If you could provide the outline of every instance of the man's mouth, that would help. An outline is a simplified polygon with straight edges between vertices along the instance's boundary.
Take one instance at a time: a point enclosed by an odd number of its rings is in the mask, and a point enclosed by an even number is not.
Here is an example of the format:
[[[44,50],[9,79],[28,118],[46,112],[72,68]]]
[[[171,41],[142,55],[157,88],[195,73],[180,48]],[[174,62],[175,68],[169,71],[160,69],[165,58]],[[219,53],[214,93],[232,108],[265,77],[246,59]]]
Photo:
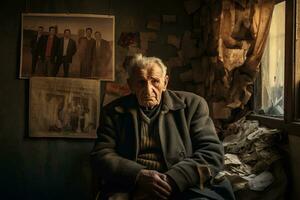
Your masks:
[[[143,98],[146,100],[150,100],[154,99],[154,97],[148,96]]]

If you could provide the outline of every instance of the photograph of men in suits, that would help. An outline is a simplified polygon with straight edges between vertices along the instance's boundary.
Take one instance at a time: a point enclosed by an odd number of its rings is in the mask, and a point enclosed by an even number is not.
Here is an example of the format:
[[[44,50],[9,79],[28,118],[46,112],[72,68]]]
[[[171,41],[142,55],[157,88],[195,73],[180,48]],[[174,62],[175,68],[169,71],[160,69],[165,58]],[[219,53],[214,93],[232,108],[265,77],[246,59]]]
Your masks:
[[[32,69],[31,73],[34,74],[35,74],[36,69],[38,62],[43,62],[45,57],[45,47],[46,37],[43,32],[44,32],[44,30],[43,26],[39,26],[37,32],[37,34],[31,39],[30,44],[31,51]]]
[[[71,62],[72,64],[72,59],[74,55],[76,52],[76,42],[72,39],[70,38],[71,34],[71,30],[69,29],[65,29],[64,32],[64,37],[60,38],[59,41],[57,58],[57,62],[55,66],[54,75],[56,77],[59,71],[59,68],[63,63],[64,77],[68,77],[69,71],[69,66]]]
[[[92,76],[96,77],[100,77],[102,79],[110,79],[113,77],[112,64],[112,48],[109,42],[103,39],[102,38],[102,34],[98,31],[96,31],[95,34],[96,43],[94,60],[94,64],[93,69]]]
[[[52,27],[49,27],[49,34],[47,37],[46,41],[45,56],[45,67],[46,71],[45,75],[50,76],[54,76],[55,65],[57,57],[57,51],[59,40],[56,35],[56,29],[54,26],[50,26]]]
[[[86,28],[86,38],[85,36],[86,43],[86,47],[84,53],[83,58],[80,64],[80,77],[91,77],[92,73],[92,68],[94,56],[95,44],[95,39],[92,38],[92,32],[93,32],[92,28]]]
[[[78,14],[70,14],[68,15],[54,14],[22,13],[22,21],[20,65],[19,78],[30,78],[31,76],[85,78],[101,79],[107,81],[113,81],[115,76],[114,47],[115,38],[114,31],[114,16],[102,15]],[[96,50],[96,36],[99,42]]]

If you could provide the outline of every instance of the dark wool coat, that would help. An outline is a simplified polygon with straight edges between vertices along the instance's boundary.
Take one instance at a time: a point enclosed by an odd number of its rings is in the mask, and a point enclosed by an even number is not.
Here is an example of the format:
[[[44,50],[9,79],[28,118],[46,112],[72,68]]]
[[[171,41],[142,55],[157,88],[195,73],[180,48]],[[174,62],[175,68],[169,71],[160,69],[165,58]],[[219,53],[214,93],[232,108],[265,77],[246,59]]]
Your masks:
[[[212,121],[209,116],[209,112],[207,104],[203,98],[191,93],[167,90],[162,94],[163,103],[160,114],[157,121],[163,155],[168,169],[166,172],[176,183],[180,191],[182,192],[191,187],[203,188],[205,182],[216,174],[223,166],[223,147],[218,138]],[[128,95],[117,100],[111,103],[104,108],[98,131],[98,138],[91,154],[94,168],[96,172],[100,174],[101,178],[105,182],[104,187],[116,191],[130,192],[134,188],[136,177],[140,170],[146,168],[136,162],[139,149],[138,132],[138,104],[135,95]]]

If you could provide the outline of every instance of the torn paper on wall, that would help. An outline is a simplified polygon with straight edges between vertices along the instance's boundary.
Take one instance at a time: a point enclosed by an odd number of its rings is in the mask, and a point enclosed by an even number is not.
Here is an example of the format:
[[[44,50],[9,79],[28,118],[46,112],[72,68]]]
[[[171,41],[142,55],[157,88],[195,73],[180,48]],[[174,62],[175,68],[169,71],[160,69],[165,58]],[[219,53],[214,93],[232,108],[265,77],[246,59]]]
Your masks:
[[[118,41],[118,45],[125,48],[126,47],[131,46],[129,45],[136,46],[137,46],[139,42],[139,33],[137,32],[122,32],[120,36]]]
[[[188,14],[192,14],[193,13],[199,9],[201,5],[201,1],[199,0],[186,0],[185,2],[184,0],[184,5],[185,9]]]
[[[165,62],[166,66],[171,68],[176,67],[182,67],[183,65],[183,60],[179,57],[172,57],[170,58],[166,61]]]
[[[157,37],[157,34],[154,32],[140,32],[140,45],[141,49],[143,52],[147,52],[148,48],[148,43],[151,42],[155,41]]]
[[[201,55],[203,51],[203,49],[197,47],[197,41],[191,37],[191,32],[186,30],[182,38],[181,46],[183,58],[185,59],[185,61],[189,60],[191,58],[197,57]]]
[[[180,47],[180,41],[181,43],[180,39],[181,38],[179,38],[175,35],[168,35],[167,39],[167,43],[171,45],[176,47],[178,50]]]
[[[178,20],[177,19],[176,15],[162,15],[162,19],[163,23],[174,23]]]
[[[227,107],[226,106],[226,102],[222,101],[218,102],[213,102],[212,105],[212,115],[214,119],[227,119],[231,114],[231,110]]]
[[[161,22],[159,17],[152,17],[148,19],[146,27],[148,29],[156,30],[156,31],[160,30],[160,28]]]
[[[191,80],[193,77],[193,70],[190,70],[183,72],[179,75],[179,79],[183,82],[187,82],[191,81]]]

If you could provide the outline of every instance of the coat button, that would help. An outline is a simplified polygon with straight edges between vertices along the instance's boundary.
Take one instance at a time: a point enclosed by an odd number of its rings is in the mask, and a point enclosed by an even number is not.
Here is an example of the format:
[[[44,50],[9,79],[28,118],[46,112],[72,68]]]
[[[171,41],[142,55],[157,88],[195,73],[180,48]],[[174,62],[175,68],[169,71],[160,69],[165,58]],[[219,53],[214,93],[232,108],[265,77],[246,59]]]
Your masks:
[[[185,157],[185,154],[182,150],[179,154],[180,157],[183,158]]]

